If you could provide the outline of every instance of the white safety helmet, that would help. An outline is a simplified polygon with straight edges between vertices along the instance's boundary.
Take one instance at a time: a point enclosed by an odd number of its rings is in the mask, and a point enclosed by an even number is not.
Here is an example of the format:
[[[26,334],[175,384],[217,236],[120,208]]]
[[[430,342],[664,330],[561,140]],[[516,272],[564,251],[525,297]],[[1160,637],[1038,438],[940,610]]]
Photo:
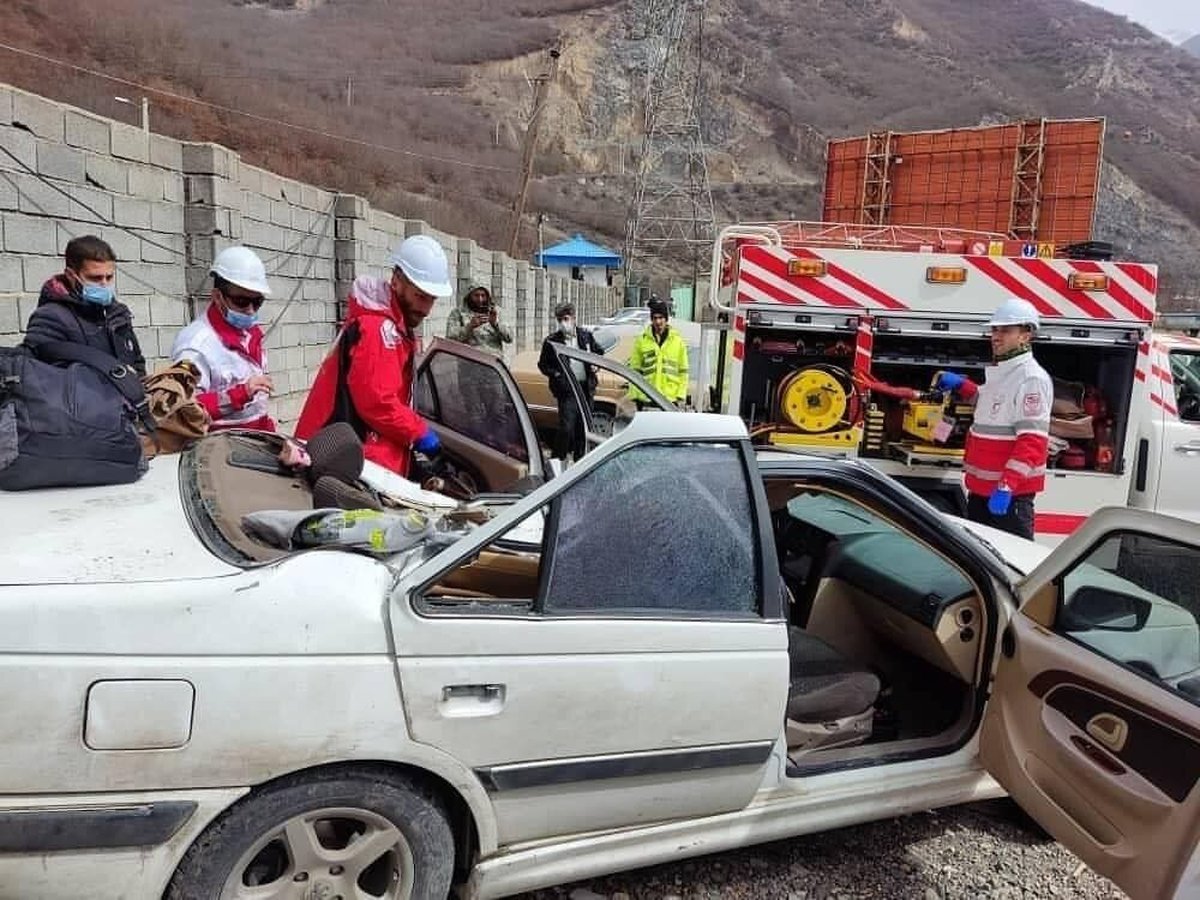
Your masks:
[[[988,323],[988,327],[994,327],[1020,325],[1028,325],[1036,331],[1040,324],[1039,314],[1034,306],[1028,301],[1015,297],[1004,300],[997,308]]]
[[[244,246],[232,246],[218,252],[209,273],[244,289],[269,297],[271,293],[264,264],[255,252]]]
[[[445,252],[441,246],[434,238],[424,235],[416,235],[406,239],[393,251],[390,262],[394,268],[399,268],[408,279],[420,290],[435,297],[446,297],[451,295],[452,287],[450,283],[449,266]]]

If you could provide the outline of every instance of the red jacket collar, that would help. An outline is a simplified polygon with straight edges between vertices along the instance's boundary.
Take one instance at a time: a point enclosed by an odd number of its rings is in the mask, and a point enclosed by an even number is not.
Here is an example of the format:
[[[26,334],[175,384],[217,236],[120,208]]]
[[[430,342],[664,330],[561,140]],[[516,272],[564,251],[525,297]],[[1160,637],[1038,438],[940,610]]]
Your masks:
[[[349,298],[349,304],[345,320],[345,324],[355,319],[372,316],[390,319],[396,327],[398,333],[405,341],[412,341],[416,339],[417,335],[415,330],[409,328],[393,294],[387,307],[383,309],[377,305],[364,303],[352,294]]]
[[[245,332],[238,330],[227,322],[215,303],[210,303],[207,312],[208,322],[225,347],[233,351],[249,357],[252,361],[261,366],[262,362],[263,332],[257,324]],[[248,337],[248,341],[243,344],[243,337]]]

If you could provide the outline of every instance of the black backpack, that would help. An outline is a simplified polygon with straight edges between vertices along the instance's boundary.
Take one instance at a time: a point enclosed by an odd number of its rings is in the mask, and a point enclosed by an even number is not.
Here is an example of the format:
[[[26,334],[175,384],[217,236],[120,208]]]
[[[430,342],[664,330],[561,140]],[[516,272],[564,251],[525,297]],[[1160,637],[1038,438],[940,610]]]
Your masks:
[[[147,468],[135,422],[140,421],[153,434],[154,428],[137,371],[99,350],[75,343],[52,342],[38,346],[35,352],[26,347],[0,348],[0,490],[21,490],[52,487],[122,484],[136,481]]]
[[[338,376],[332,412],[325,424],[326,426],[341,422],[349,423],[360,441],[366,441],[369,430],[353,403],[348,384],[348,380],[351,364],[351,353],[361,336],[361,323],[356,319],[345,326],[338,340],[337,349],[339,356]]]

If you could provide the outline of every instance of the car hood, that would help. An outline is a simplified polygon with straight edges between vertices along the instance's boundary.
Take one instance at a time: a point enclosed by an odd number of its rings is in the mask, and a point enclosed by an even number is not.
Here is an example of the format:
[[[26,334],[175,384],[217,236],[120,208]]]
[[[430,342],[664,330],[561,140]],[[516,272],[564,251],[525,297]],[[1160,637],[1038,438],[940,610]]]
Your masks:
[[[1050,552],[1050,548],[1024,538],[982,524],[951,516],[946,516],[952,521],[993,547],[998,552],[1008,565],[1022,575],[1026,575],[1045,559]]]
[[[181,502],[179,480],[179,454],[151,459],[148,471],[134,484],[97,487],[79,487],[0,493],[0,516],[5,534],[0,544],[0,584],[15,585],[166,581],[226,575],[240,571],[209,553],[190,527]]]

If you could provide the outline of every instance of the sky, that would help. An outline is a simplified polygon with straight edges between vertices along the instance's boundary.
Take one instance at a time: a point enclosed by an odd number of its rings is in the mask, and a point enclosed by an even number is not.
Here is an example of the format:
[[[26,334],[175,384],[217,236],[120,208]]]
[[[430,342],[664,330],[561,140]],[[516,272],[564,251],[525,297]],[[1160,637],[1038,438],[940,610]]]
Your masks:
[[[1124,16],[1177,43],[1200,33],[1200,3],[1195,0],[1084,0],[1090,4]]]

